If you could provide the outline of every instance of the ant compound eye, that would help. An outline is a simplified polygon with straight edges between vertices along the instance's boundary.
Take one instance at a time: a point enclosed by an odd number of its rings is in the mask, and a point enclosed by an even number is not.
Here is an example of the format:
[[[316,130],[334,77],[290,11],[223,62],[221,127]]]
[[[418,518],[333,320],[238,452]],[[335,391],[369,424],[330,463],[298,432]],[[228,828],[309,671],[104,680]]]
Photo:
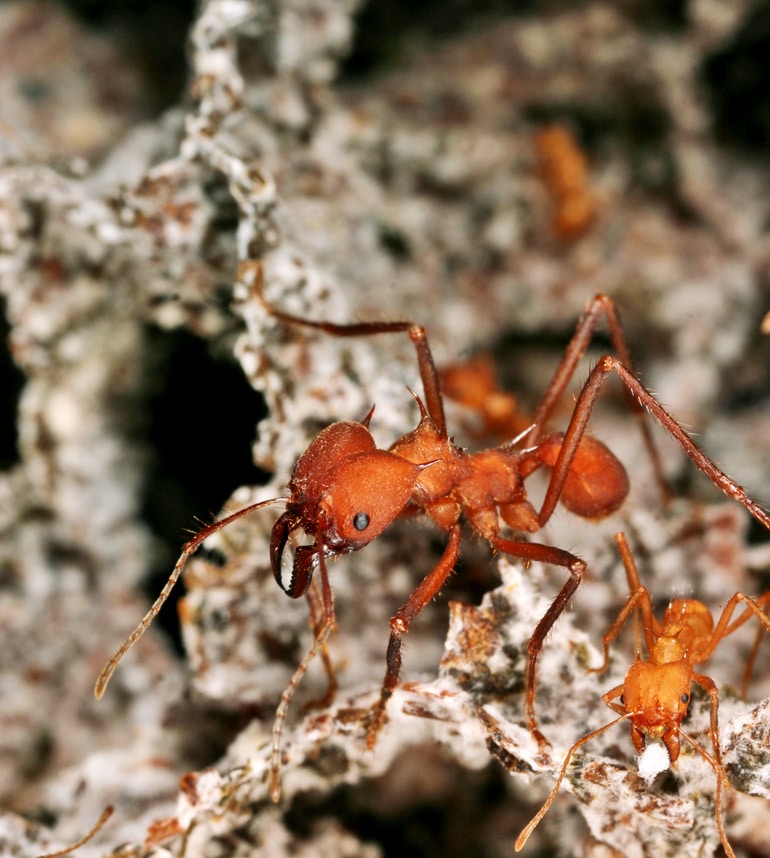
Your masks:
[[[689,700],[689,696],[687,693],[683,693],[680,699],[683,704],[687,704]]]
[[[364,512],[359,512],[353,516],[352,522],[355,529],[360,532],[365,530],[369,526],[370,520],[368,515]]]

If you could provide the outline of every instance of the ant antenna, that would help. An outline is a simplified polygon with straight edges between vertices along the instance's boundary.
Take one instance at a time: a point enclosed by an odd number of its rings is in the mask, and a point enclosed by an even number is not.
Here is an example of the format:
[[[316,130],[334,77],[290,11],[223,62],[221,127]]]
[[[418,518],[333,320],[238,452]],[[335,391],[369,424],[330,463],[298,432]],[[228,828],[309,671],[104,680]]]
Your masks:
[[[97,822],[87,834],[75,843],[64,849],[54,852],[38,856],[38,858],[60,858],[71,853],[84,845],[95,836],[108,820],[114,811],[114,806],[110,805],[105,808]]]
[[[269,505],[280,502],[287,502],[291,499],[282,497],[255,503],[243,508],[228,516],[204,528],[192,537],[183,547],[182,552],[167,582],[147,613],[138,625],[121,646],[109,659],[102,669],[95,683],[94,694],[97,700],[102,697],[109,681],[119,663],[150,625],[167,599],[183,571],[189,557],[193,555],[201,543],[207,538],[241,517]]]
[[[591,740],[622,721],[631,718],[634,713],[627,713],[584,736],[573,744],[567,752],[558,777],[552,790],[544,804],[519,835],[515,842],[514,848],[517,853],[524,847],[531,834],[550,808],[558,793],[561,784],[573,755],[578,749]]]

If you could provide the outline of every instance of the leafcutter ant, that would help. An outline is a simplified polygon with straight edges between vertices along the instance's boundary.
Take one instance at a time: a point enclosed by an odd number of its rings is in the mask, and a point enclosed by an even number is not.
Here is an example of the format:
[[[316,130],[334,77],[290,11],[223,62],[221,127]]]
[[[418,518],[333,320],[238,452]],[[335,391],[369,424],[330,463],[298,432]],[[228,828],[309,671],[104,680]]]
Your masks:
[[[346,324],[304,319],[279,310],[264,300],[261,263],[244,262],[238,274],[277,321],[339,337],[354,337],[406,332],[415,347],[424,396],[413,395],[420,413],[420,423],[386,450],[378,449],[368,427],[372,412],[361,422],[337,422],[322,430],[297,462],[290,479],[288,496],[252,504],[202,529],[186,543],[165,587],[142,621],[104,667],[97,680],[94,693],[100,698],[117,664],[148,627],[178,579],[189,557],[206,538],[246,515],[278,502],[286,507],[272,528],[269,555],[276,583],[292,598],[308,595],[315,633],[314,643],[293,674],[279,704],[274,722],[270,784],[271,795],[276,802],[280,795],[281,736],[288,706],[311,660],[319,653],[325,654],[326,641],[336,621],[326,561],[365,547],[397,519],[426,515],[448,536],[443,555],[391,619],[385,674],[379,699],[367,715],[366,746],[373,748],[386,718],[386,706],[397,684],[401,667],[401,642],[414,619],[439,592],[459,557],[463,519],[495,552],[564,568],[570,575],[532,634],[528,647],[525,706],[528,728],[541,744],[548,744],[538,729],[535,708],[535,674],[537,659],[547,633],[579,587],[587,564],[568,550],[526,540],[547,523],[559,501],[574,514],[596,520],[615,512],[628,494],[628,478],[622,465],[604,445],[584,433],[604,378],[614,372],[625,386],[660,483],[665,484],[644,412],[652,413],[704,473],[723,491],[741,503],[768,528],[770,516],[696,447],[685,431],[636,379],[613,301],[599,294],[591,302],[563,356],[525,433],[499,446],[473,453],[455,446],[448,434],[439,379],[424,327],[406,321]],[[587,347],[600,319],[605,318],[617,356],[606,355],[597,362],[578,398],[566,433],[546,433],[547,422]],[[552,471],[539,511],[528,500],[524,480],[541,467]],[[314,542],[295,548],[290,574],[285,577],[283,559],[290,537],[297,531],[304,531]],[[526,538],[510,538],[501,534],[503,525]]]
[[[559,125],[552,125],[541,129],[535,137],[535,147],[539,163],[539,171],[552,200],[553,210],[551,225],[553,233],[564,242],[574,241],[587,233],[596,219],[598,203],[588,184],[588,161],[569,129]]]
[[[762,609],[770,603],[770,591],[755,599],[738,592],[728,600],[716,624],[709,609],[699,600],[677,598],[670,602],[661,623],[654,616],[649,591],[641,585],[637,568],[624,534],[619,533],[615,536],[627,574],[630,596],[603,639],[604,663],[593,672],[603,672],[609,667],[609,648],[632,613],[637,609],[641,612],[643,633],[647,655],[645,660],[638,651],[636,661],[630,666],[623,683],[607,691],[601,701],[621,716],[577,740],[568,750],[556,782],[545,803],[517,838],[514,849],[519,852],[553,803],[574,753],[588,742],[625,719],[630,722],[632,742],[638,754],[643,754],[651,741],[660,741],[666,749],[669,763],[674,765],[679,757],[682,738],[707,761],[716,775],[715,811],[720,840],[729,858],[736,858],[725,834],[722,818],[722,789],[730,787],[722,761],[718,728],[719,695],[717,686],[710,677],[695,672],[694,667],[709,658],[721,641],[753,617],[757,618],[763,630],[770,632],[770,619]],[[714,751],[710,754],[680,727],[688,711],[693,681],[701,686],[710,696],[710,739]],[[756,645],[747,664],[744,688],[748,679],[756,652]],[[733,615],[741,604],[746,609],[734,620]]]

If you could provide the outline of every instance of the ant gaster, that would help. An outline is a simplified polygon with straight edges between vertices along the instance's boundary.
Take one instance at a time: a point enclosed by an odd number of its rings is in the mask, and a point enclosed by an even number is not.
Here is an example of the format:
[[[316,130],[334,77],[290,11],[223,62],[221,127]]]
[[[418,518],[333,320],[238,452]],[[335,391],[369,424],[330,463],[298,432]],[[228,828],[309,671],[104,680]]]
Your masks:
[[[401,667],[401,641],[414,619],[439,592],[459,557],[462,519],[498,553],[562,567],[570,575],[535,629],[528,645],[525,706],[528,728],[541,745],[548,745],[538,728],[535,710],[535,675],[537,659],[547,633],[577,590],[587,564],[567,550],[501,535],[502,524],[524,535],[537,533],[551,517],[559,500],[572,513],[590,519],[604,518],[618,509],[629,492],[625,469],[604,444],[583,434],[604,379],[613,371],[625,385],[661,486],[666,485],[644,415],[645,408],[662,424],[695,463],[720,489],[741,503],[768,528],[770,516],[696,447],[685,431],[636,379],[614,304],[608,296],[596,295],[578,326],[524,435],[494,448],[471,453],[454,445],[448,434],[439,379],[424,328],[406,321],[348,324],[303,319],[273,307],[262,297],[263,274],[260,262],[246,262],[238,272],[273,317],[289,325],[305,327],[342,338],[389,333],[407,333],[415,347],[423,389],[423,399],[414,394],[420,413],[420,424],[386,450],[378,449],[368,427],[371,412],[363,422],[338,422],[323,430],[296,463],[289,485],[289,496],[252,504],[202,529],[184,546],[170,578],[146,616],[101,671],[94,690],[100,698],[117,664],[150,624],[191,556],[203,540],[236,520],[275,502],[287,507],[272,529],[269,558],[277,583],[293,599],[307,594],[315,632],[314,643],[295,671],[279,703],[273,729],[270,792],[276,802],[280,795],[281,734],[289,703],[311,660],[320,652],[326,659],[326,641],[335,623],[333,595],[327,573],[327,560],[365,547],[396,519],[425,514],[449,535],[442,557],[391,619],[384,680],[379,699],[367,715],[366,746],[373,748],[386,718],[386,706],[397,684]],[[600,317],[605,317],[617,356],[604,355],[594,367],[576,403],[567,432],[546,434],[546,424],[588,345]],[[528,500],[524,480],[541,467],[553,469],[539,511]],[[314,541],[296,548],[291,575],[285,583],[281,560],[291,533],[303,529]]]
[[[727,602],[716,625],[708,607],[698,600],[678,598],[670,602],[661,623],[654,617],[649,591],[641,585],[637,568],[624,534],[619,532],[615,537],[627,573],[630,595],[608,632],[603,637],[604,663],[590,672],[602,673],[609,667],[609,648],[634,610],[640,610],[647,655],[646,661],[637,651],[637,659],[629,668],[623,683],[611,689],[602,696],[602,701],[621,716],[581,738],[569,748],[555,785],[547,800],[516,840],[515,849],[520,851],[553,802],[575,751],[622,720],[630,721],[632,742],[638,754],[642,754],[650,740],[662,742],[667,751],[670,764],[675,764],[680,754],[681,738],[706,760],[716,774],[715,812],[720,840],[729,858],[736,858],[725,834],[722,818],[722,789],[730,787],[721,757],[718,726],[718,689],[712,678],[695,672],[694,667],[710,657],[719,643],[754,616],[760,623],[759,633],[770,630],[770,620],[762,608],[770,603],[770,591],[753,600],[742,593],[735,593]],[[713,757],[680,727],[688,710],[693,682],[699,684],[710,696],[710,723],[709,734],[713,749]],[[757,647],[755,646],[747,663],[744,691],[747,684]],[[747,608],[735,620],[732,616],[741,603]]]

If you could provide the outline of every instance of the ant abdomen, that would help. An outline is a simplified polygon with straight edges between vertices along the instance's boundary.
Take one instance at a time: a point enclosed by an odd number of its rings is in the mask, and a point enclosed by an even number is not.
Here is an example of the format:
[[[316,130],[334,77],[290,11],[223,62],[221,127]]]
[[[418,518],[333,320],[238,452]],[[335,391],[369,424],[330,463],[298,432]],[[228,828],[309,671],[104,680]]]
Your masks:
[[[627,497],[629,490],[629,480],[624,466],[602,442],[586,435],[582,437],[574,455],[573,464],[565,480],[560,499],[562,505],[574,514],[587,519],[601,519],[617,511]],[[555,464],[562,447],[563,433],[556,433],[543,440],[535,451],[536,460],[551,468]]]

